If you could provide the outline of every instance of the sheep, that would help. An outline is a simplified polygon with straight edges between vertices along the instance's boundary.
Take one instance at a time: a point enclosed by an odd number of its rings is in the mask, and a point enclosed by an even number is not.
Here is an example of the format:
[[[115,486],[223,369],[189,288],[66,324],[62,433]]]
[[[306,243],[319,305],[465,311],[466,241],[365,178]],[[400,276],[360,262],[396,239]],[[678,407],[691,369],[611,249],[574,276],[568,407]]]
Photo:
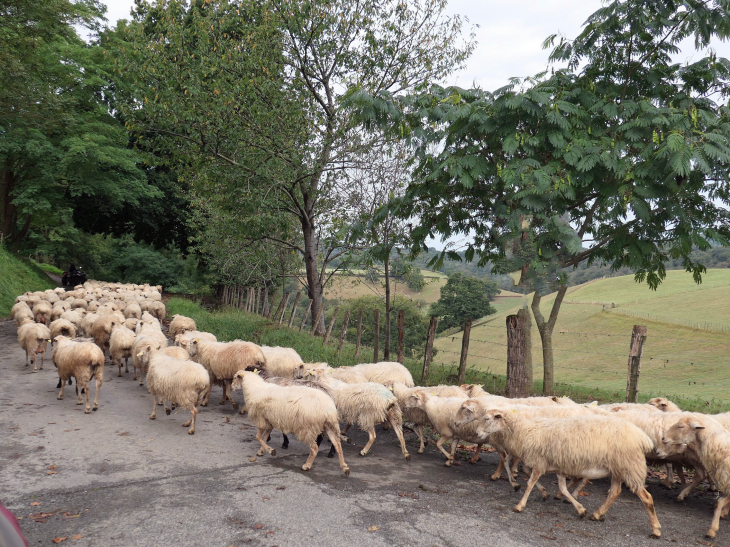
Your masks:
[[[244,370],[249,366],[266,369],[266,359],[260,347],[250,342],[236,341],[226,343],[207,341],[196,338],[190,342],[188,350],[192,359],[204,366],[211,376],[211,384],[216,383],[223,386],[223,397],[219,404],[224,404],[228,398],[234,409],[238,409],[238,405],[233,399],[230,392],[232,378],[240,370]],[[202,405],[207,406],[209,399],[211,387],[209,386],[205,394]]]
[[[181,347],[175,346],[170,346],[164,347],[159,351],[168,356],[173,357],[179,360],[191,360],[188,351]]]
[[[91,410],[89,399],[89,388],[88,384],[92,378],[95,379],[96,390],[93,407],[94,412],[98,409],[98,401],[100,389],[103,383],[103,375],[104,355],[97,345],[93,343],[71,340],[63,336],[58,336],[54,339],[55,343],[52,354],[54,363],[58,370],[60,391],[56,399],[62,400],[65,382],[72,377],[76,377],[77,389],[80,385],[82,389],[78,396],[78,405],[83,404],[81,394],[86,393],[86,404],[85,413],[89,414]]]
[[[11,309],[10,316],[11,319],[15,319],[15,315],[22,310],[25,311],[33,312],[26,302],[22,301],[14,304]]]
[[[618,416],[632,423],[644,431],[650,438],[654,445],[653,449],[646,454],[647,460],[657,463],[666,463],[667,479],[663,480],[662,484],[669,488],[673,487],[674,481],[671,464],[676,463],[694,468],[696,472],[693,481],[683,489],[677,498],[677,501],[683,501],[706,477],[706,473],[694,450],[689,450],[682,455],[674,455],[660,460],[658,454],[662,449],[662,438],[664,431],[668,429],[688,413],[672,412],[647,413],[640,409],[619,411]],[[685,480],[682,473],[682,480]]]
[[[29,359],[32,359],[33,365],[33,374],[37,371],[36,367],[37,361],[37,355],[40,354],[41,358],[40,370],[43,369],[44,356],[51,334],[49,329],[45,325],[29,321],[21,325],[17,332],[18,341],[26,353],[26,366],[29,366]]]
[[[161,332],[148,332],[144,334],[138,333],[132,348],[133,368],[134,374],[133,379],[138,380],[137,371],[139,368],[139,385],[142,386],[144,381],[144,375],[147,369],[144,363],[140,360],[139,355],[146,347],[153,347],[156,351],[166,346],[167,340]]]
[[[47,326],[50,322],[50,317],[52,312],[52,308],[51,304],[44,300],[41,300],[33,306],[32,310],[33,310],[34,319],[37,323],[41,323]]]
[[[20,308],[16,310],[13,316],[14,321],[18,329],[24,322],[31,321],[35,321],[34,315],[31,309],[26,306],[26,308]]]
[[[139,319],[135,318],[129,318],[125,320],[124,325],[124,326],[133,331],[136,331],[137,324],[139,323]]]
[[[179,334],[175,336],[174,341],[175,345],[179,346],[187,350],[189,346],[190,341],[196,338],[203,340],[212,341],[214,342],[218,340],[212,333],[197,331],[188,331],[183,334]]]
[[[149,307],[150,306],[152,302],[148,300],[144,300],[140,302],[139,303],[140,309],[141,309],[143,313],[147,311],[148,311]]]
[[[83,315],[78,311],[74,310],[70,310],[63,313],[59,318],[65,319],[69,321],[75,325],[77,329],[82,325]]]
[[[295,379],[296,372],[299,367],[303,365],[301,356],[292,348],[260,346],[266,360],[265,370],[274,376],[284,378]]]
[[[281,430],[285,434],[294,433],[300,441],[309,446],[310,454],[302,469],[306,471],[311,469],[319,449],[316,441],[319,434],[324,432],[332,443],[338,456],[341,469],[348,477],[350,470],[344,460],[341,447],[337,408],[332,398],[318,389],[302,386],[285,387],[267,382],[254,372],[239,370],[233,377],[232,384],[235,389],[242,389],[252,423],[257,427],[257,439],[261,446],[257,455],[261,456],[267,452],[273,456],[277,451],[267,445],[265,440],[273,429]]]
[[[141,318],[142,311],[139,305],[135,302],[127,304],[127,305],[124,309],[124,315],[125,319],[135,318],[136,320]]]
[[[402,414],[396,397],[382,384],[372,382],[356,384],[349,384],[329,377],[324,369],[310,369],[311,376],[331,389],[340,420],[346,424],[343,436],[352,424],[356,424],[369,435],[369,440],[360,452],[360,456],[366,456],[376,439],[375,425],[388,421],[395,432],[400,444],[402,453],[406,460],[410,462],[410,456],[406,448],[402,430]]]
[[[108,349],[111,335],[114,328],[122,323],[116,317],[109,315],[99,317],[94,323],[91,329],[91,335],[94,339],[95,343],[101,348],[103,353]]]
[[[88,303],[87,310],[87,312],[96,312],[98,309],[100,305],[97,300],[93,300]]]
[[[202,365],[189,360],[177,359],[161,352],[154,351],[151,347],[147,347],[138,355],[148,370],[147,383],[149,392],[153,395],[153,409],[149,419],[156,420],[156,408],[158,404],[158,397],[163,401],[167,401],[191,412],[191,419],[184,423],[183,427],[191,426],[187,434],[194,435],[196,428],[197,406],[202,398],[202,394],[208,389],[210,382],[209,374]],[[166,412],[169,416],[171,411],[165,407]]]
[[[169,326],[169,333],[171,338],[175,339],[176,336],[184,333],[190,331],[196,331],[196,325],[195,321],[191,318],[181,315],[175,314]]]
[[[458,397],[464,399],[468,398],[467,394],[460,388],[455,386],[436,386],[429,388],[410,388],[400,382],[393,385],[393,393],[397,398],[403,414],[404,421],[411,422],[416,426],[416,433],[419,437],[420,445],[418,453],[423,454],[426,444],[423,434],[423,425],[431,425],[426,412],[416,406],[409,408],[405,407],[405,402],[416,389],[428,389],[429,392],[441,397]]]
[[[52,309],[50,318],[51,322],[61,318],[61,316],[65,311],[69,311],[63,306],[58,306],[54,305]]]
[[[718,422],[711,417],[696,414],[682,418],[665,432],[662,440],[664,445],[658,452],[659,457],[666,457],[673,454],[681,454],[692,446],[705,469],[715,481],[722,496],[717,500],[711,525],[706,534],[707,538],[714,539],[719,529],[720,518],[726,516],[730,507],[730,433]]]
[[[600,405],[601,408],[614,412],[629,410],[638,410],[646,412],[653,413],[662,412],[659,408],[649,404],[633,403],[613,403],[609,404]]]
[[[541,406],[552,407],[558,404],[572,406],[576,404],[570,399],[566,397],[559,398],[555,396],[517,398],[512,399],[488,393],[479,385],[469,384],[465,384],[460,386],[469,396],[469,398],[482,398],[487,399],[492,402],[503,402],[510,405],[522,404],[532,406]]]
[[[620,493],[622,481],[639,497],[648,513],[653,537],[661,537],[661,526],[656,515],[653,500],[644,485],[647,471],[645,455],[653,446],[650,438],[636,426],[617,417],[596,415],[591,417],[583,415],[569,418],[531,418],[524,416],[518,411],[513,412],[494,409],[489,411],[477,422],[476,435],[485,438],[494,435],[499,435],[507,449],[531,468],[532,472],[522,499],[514,508],[514,512],[522,512],[532,489],[540,476],[546,473],[557,473],[560,492],[569,500],[582,517],[588,512],[567,490],[566,476],[596,479],[611,475],[611,485],[607,499],[599,509],[590,516],[591,520],[604,520],[605,515]]]
[[[86,336],[91,336],[92,328],[94,324],[100,317],[100,316],[93,312],[88,312],[83,318],[81,322],[80,328],[80,332]]]
[[[110,359],[113,365],[116,360],[118,367],[118,377],[122,377],[121,368],[121,360],[125,359],[125,373],[128,373],[128,360],[132,355],[132,350],[136,337],[134,332],[122,325],[113,329],[109,341],[109,347]]]
[[[156,301],[151,304],[148,308],[149,313],[159,320],[161,322],[164,318],[166,314],[166,308],[164,304],[160,301]]]
[[[667,399],[663,397],[656,397],[649,400],[647,404],[653,406],[657,408],[663,412],[681,412],[681,409],[674,403]]]
[[[80,308],[87,310],[88,306],[88,302],[85,300],[81,298],[75,298],[71,303],[71,310],[75,309]]]
[[[61,335],[65,336],[69,338],[76,338],[77,330],[74,324],[64,319],[57,319],[50,324],[50,338],[52,339],[57,336]]]
[[[375,363],[358,364],[352,367],[352,370],[362,373],[370,382],[380,383],[384,385],[391,386],[396,382],[405,384],[408,387],[414,387],[415,384],[410,373],[406,367],[397,362],[379,362]]]

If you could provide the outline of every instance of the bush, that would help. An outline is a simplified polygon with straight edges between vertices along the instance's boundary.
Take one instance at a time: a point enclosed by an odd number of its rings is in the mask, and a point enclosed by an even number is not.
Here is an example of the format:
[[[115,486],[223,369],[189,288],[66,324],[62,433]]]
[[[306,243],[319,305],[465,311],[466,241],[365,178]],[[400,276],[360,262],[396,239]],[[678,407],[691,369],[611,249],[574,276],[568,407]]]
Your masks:
[[[447,282],[441,289],[441,295],[438,301],[431,306],[431,314],[440,316],[438,328],[439,332],[462,325],[466,318],[477,319],[497,312],[490,304],[490,299],[500,291],[494,281],[480,279],[459,273],[454,273],[448,278]]]

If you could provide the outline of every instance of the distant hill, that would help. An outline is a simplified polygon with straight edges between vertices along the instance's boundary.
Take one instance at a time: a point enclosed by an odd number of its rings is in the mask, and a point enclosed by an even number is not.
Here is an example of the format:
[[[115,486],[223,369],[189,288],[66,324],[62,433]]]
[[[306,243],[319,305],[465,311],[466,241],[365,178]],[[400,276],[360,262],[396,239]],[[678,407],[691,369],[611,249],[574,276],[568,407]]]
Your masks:
[[[590,387],[625,390],[630,337],[634,324],[647,325],[648,334],[641,366],[640,390],[655,396],[673,395],[730,401],[730,367],[728,363],[730,342],[730,269],[709,269],[701,285],[696,285],[688,273],[676,270],[667,272],[667,278],[657,291],[651,291],[646,284],[636,284],[632,275],[597,280],[569,289],[560,312],[554,335],[555,381]],[[505,317],[530,302],[531,294],[523,298],[503,299],[498,313],[479,321],[472,329],[468,365],[497,374],[506,374],[506,340]],[[434,347],[441,351],[434,359],[441,363],[458,363],[462,333],[454,333],[436,340]],[[534,379],[542,379],[542,352],[538,330],[532,325]],[[541,309],[547,318],[555,296],[543,298]]]

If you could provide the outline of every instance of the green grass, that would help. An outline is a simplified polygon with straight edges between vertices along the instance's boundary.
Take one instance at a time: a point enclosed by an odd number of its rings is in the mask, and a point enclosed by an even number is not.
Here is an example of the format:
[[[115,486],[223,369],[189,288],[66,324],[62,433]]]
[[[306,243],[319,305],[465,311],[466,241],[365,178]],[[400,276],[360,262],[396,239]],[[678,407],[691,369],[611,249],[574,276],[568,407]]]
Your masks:
[[[0,246],[0,317],[8,317],[15,299],[19,294],[29,291],[45,290],[56,286],[39,268],[28,262],[22,260],[13,255],[2,246]]]
[[[40,263],[35,261],[31,259],[30,262],[43,271],[57,275],[63,275],[63,270],[60,269],[52,265],[44,263]]]
[[[262,317],[244,312],[237,308],[224,307],[213,311],[207,310],[198,303],[180,298],[172,298],[166,303],[169,315],[177,313],[194,318],[199,330],[211,332],[222,341],[237,339],[252,341],[261,345],[292,347],[300,354],[305,362],[326,362],[333,366],[345,366],[369,361],[373,358],[372,348],[362,347],[359,360],[354,357],[354,345],[346,342],[341,355],[337,355],[335,343],[331,341],[328,346],[323,346],[321,338],[313,338],[308,333],[272,324]],[[621,401],[625,398],[625,384],[616,387],[597,385],[570,384],[558,373],[556,395],[567,396],[578,402],[597,401],[601,403]],[[457,366],[446,358],[449,354],[442,352],[435,355],[428,380],[424,381],[421,377],[423,364],[421,360],[406,359],[404,364],[411,372],[416,382],[421,385],[453,384],[457,382]],[[492,366],[480,367],[470,358],[465,380],[468,383],[482,384],[491,393],[503,393],[505,386],[505,376],[499,367]],[[696,396],[689,396],[680,392],[670,392],[671,398],[684,409],[697,411],[718,412],[730,410],[730,403]],[[643,402],[660,393],[641,392],[638,399]],[[536,381],[533,387],[533,393],[538,394],[542,391],[541,381]],[[621,349],[627,350],[628,340],[622,340]],[[462,337],[458,335],[454,337],[460,346]],[[536,371],[536,378],[541,377],[541,371]],[[446,341],[440,338],[436,344]]]
[[[648,335],[643,352],[639,387],[642,397],[661,396],[687,399],[694,408],[730,408],[730,370],[727,366],[727,356],[730,351],[730,334],[675,325],[684,317],[703,317],[705,321],[730,325],[730,310],[727,305],[730,274],[727,270],[710,270],[701,286],[693,284],[690,275],[683,272],[669,272],[667,285],[654,294],[646,285],[637,285],[630,276],[600,280],[570,290],[560,311],[553,337],[555,372],[555,380],[588,392],[595,388],[621,394],[625,393],[629,345],[633,324],[648,326]],[[477,369],[503,376],[506,372],[506,339],[505,316],[517,312],[518,306],[489,317],[472,328],[468,364]],[[463,335],[450,332],[435,341],[434,347],[442,352],[437,357],[446,364],[458,363]],[[539,335],[533,320],[532,337],[532,351],[535,379],[542,378],[542,352]],[[653,320],[641,319],[615,313],[624,308],[639,310],[651,310]],[[622,302],[622,308],[613,312],[599,304],[575,303],[596,301]],[[543,298],[541,308],[543,315],[548,316],[555,296]]]

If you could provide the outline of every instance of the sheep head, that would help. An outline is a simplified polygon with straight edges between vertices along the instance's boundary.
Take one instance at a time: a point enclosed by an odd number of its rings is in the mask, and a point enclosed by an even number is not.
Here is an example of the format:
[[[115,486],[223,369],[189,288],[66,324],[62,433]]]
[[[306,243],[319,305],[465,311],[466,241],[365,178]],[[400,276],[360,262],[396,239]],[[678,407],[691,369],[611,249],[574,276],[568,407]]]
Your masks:
[[[457,413],[455,419],[455,424],[457,427],[461,427],[478,419],[477,407],[474,401],[468,400],[463,402]]]
[[[697,443],[698,439],[698,432],[706,428],[704,425],[692,417],[686,417],[681,419],[664,432],[662,439],[664,446],[656,451],[659,457],[665,457],[670,455],[683,453],[689,445]]]
[[[493,409],[486,412],[484,416],[480,419],[475,432],[477,436],[485,438],[492,434],[509,429],[505,412],[497,409]]]

